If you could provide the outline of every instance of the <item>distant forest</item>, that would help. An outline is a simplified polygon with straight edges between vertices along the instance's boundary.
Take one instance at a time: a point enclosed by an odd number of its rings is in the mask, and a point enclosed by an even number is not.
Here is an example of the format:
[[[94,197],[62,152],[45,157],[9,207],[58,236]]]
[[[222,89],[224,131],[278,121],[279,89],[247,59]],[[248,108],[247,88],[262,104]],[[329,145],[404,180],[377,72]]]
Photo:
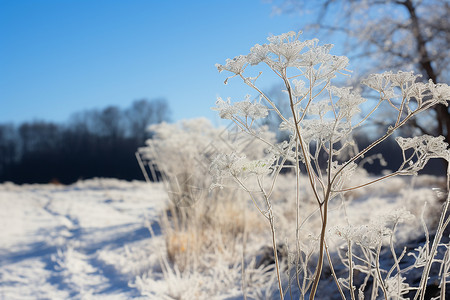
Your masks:
[[[129,180],[145,180],[135,157],[136,149],[145,145],[145,141],[151,137],[151,133],[147,130],[148,126],[170,120],[170,110],[166,101],[162,99],[153,100],[138,100],[132,103],[130,107],[123,109],[114,106],[110,106],[100,110],[91,110],[75,113],[66,123],[60,124],[44,121],[38,121],[26,122],[18,125],[12,124],[0,124],[0,182],[10,181],[18,184],[29,183],[55,183],[70,184],[78,180],[96,177],[105,177]],[[372,159],[371,153],[382,153],[388,168],[396,170],[402,161],[402,154],[395,140],[391,137],[387,142],[377,147],[367,154],[364,167],[371,173],[378,174],[386,167],[381,165],[379,159]],[[442,175],[446,173],[443,163],[433,159],[423,173]],[[354,137],[361,150],[371,143],[366,134],[361,134]]]
[[[170,110],[166,101],[162,99],[153,100],[138,100],[132,103],[130,107],[122,109],[112,105],[101,110],[90,110],[76,113],[64,124],[42,121],[26,122],[18,125],[12,124],[0,124],[0,182],[11,181],[18,184],[27,183],[58,183],[69,184],[81,179],[97,177],[111,177],[128,180],[139,179],[144,179],[135,157],[136,150],[145,144],[145,140],[151,137],[146,128],[150,125],[170,120]]]

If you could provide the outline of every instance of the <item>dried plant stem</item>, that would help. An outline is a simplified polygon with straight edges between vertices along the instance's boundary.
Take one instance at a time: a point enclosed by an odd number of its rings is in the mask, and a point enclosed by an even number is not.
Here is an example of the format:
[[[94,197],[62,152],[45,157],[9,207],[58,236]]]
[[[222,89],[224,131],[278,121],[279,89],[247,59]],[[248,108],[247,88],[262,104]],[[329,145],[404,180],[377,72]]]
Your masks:
[[[376,273],[378,277],[379,282],[382,289],[385,300],[388,300],[388,295],[387,290],[382,277],[381,273],[380,262],[380,258],[381,246],[380,244],[377,248],[375,261],[376,263]]]
[[[305,160],[305,164],[307,171],[308,176],[312,190],[318,203],[320,204],[320,198],[317,192],[314,181],[314,176],[309,157],[309,151],[304,144],[302,136],[300,132],[299,123],[297,119],[297,115],[295,109],[294,100],[290,83],[285,74],[283,78],[289,97],[291,112],[293,117],[295,128],[296,133],[301,148],[302,154]]]
[[[333,177],[332,182],[333,183],[341,172],[349,165],[354,162],[359,158],[376,146],[387,139],[389,137],[400,127],[404,125],[413,115],[416,115],[413,113],[409,115],[402,121],[394,127],[389,130],[388,131],[388,132],[373,142],[368,146],[355,155],[344,164],[336,173]]]
[[[352,243],[349,239],[348,244],[348,257],[349,275],[349,287],[351,298],[353,300],[355,300],[354,288],[353,283],[353,260],[352,247]]]
[[[333,192],[337,193],[350,191],[353,190],[364,187],[386,179],[392,177],[396,176],[401,174],[401,172],[397,171],[395,172],[394,172],[376,179],[361,185],[348,188],[341,189]]]
[[[269,212],[269,219],[272,237],[273,248],[275,264],[276,266],[278,285],[280,295],[280,299],[282,300],[284,299],[284,295],[282,285],[280,272],[279,261],[277,251],[277,247],[275,230],[273,216],[271,209]]]
[[[423,271],[419,288],[414,298],[414,299],[418,299],[420,293],[420,300],[425,300],[425,293],[429,276],[434,259],[441,239],[443,235],[445,229],[450,222],[450,217],[447,217],[447,214],[450,203],[450,193],[448,193],[447,198],[442,211],[436,233],[433,242],[432,247],[428,255],[428,259]],[[449,176],[446,180],[450,180]]]
[[[247,300],[247,284],[246,280],[245,263],[245,258],[247,242],[247,234],[246,213],[246,204],[245,202],[241,205],[243,205],[243,216],[244,224],[243,222],[242,242],[243,242],[242,249],[241,268],[242,284],[242,288],[244,300]]]
[[[394,236],[396,228],[398,223],[396,222],[393,227],[391,236],[390,237],[390,248],[394,262],[394,266],[397,271],[397,284],[398,288],[397,293],[397,297],[400,298],[401,294],[401,276],[400,278],[401,271],[400,264],[399,266],[400,261],[395,251],[394,244]],[[405,249],[401,254],[400,258],[404,255],[405,251]],[[390,276],[391,272],[388,272],[386,279]]]
[[[328,189],[326,197],[323,203],[323,206],[321,205],[322,224],[319,245],[319,256],[314,277],[314,281],[312,286],[310,295],[309,299],[311,300],[315,298],[323,267],[324,252],[325,244],[325,237],[327,225],[328,215],[328,202],[330,194],[330,189]]]
[[[314,178],[313,171],[310,165],[309,157],[308,153],[309,153],[308,149],[305,149],[302,136],[299,127],[299,123],[297,119],[297,115],[295,111],[294,102],[291,85],[285,74],[283,74],[283,79],[285,83],[288,93],[290,101],[290,106],[295,126],[296,132],[297,137],[300,144],[303,156],[305,159],[305,164],[307,171],[310,184],[313,191],[316,199],[321,209],[322,223],[319,246],[319,256],[314,277],[313,285],[312,285],[309,299],[311,300],[315,298],[323,266],[324,251],[325,241],[325,237],[327,225],[328,211],[328,202],[330,195],[331,189],[330,182],[324,200],[321,202],[314,183]],[[312,93],[310,90],[310,94],[312,97]]]
[[[325,249],[327,257],[330,267],[331,273],[332,271],[332,276],[336,284],[342,299],[345,300],[345,295],[341,287],[334,269],[330,254],[326,242],[325,243]]]
[[[449,267],[449,258],[450,252],[449,254],[450,248],[448,248],[444,256],[444,261],[442,266],[442,270],[441,289],[440,295],[441,299],[445,299],[446,289],[446,285],[447,281],[446,278],[448,273]]]
[[[241,73],[240,75],[241,79],[249,86],[254,89],[269,103],[272,108],[283,121],[288,122],[288,121],[279,110],[269,97],[256,86],[252,83],[248,81],[247,82]]]
[[[297,259],[295,260],[296,264],[296,278],[298,287],[301,289],[299,274],[298,270],[300,269],[299,264],[299,259],[301,254],[300,247],[300,213],[299,208],[300,210],[300,185],[299,187],[300,181],[300,171],[299,164],[296,164],[295,168],[296,176],[296,251]],[[295,151],[296,157],[298,157],[298,139],[295,140],[296,144]]]
[[[276,268],[278,285],[279,288],[280,298],[282,300],[284,299],[284,294],[282,286],[280,270],[279,263],[278,255],[275,229],[274,218],[272,207],[268,196],[264,190],[262,183],[258,178],[258,182],[261,192],[263,193],[266,204],[268,208],[268,219],[270,226],[272,238],[272,242],[274,255],[275,264]]]

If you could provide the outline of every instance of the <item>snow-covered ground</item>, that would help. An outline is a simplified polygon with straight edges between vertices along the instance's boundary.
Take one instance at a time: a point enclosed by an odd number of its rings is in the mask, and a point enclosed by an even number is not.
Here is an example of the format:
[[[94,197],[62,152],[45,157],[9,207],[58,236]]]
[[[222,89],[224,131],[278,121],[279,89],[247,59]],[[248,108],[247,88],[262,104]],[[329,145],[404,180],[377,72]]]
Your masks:
[[[146,220],[155,220],[167,198],[161,184],[148,184],[141,182],[127,182],[110,179],[95,179],[76,183],[70,186],[54,185],[29,185],[19,186],[7,183],[0,186],[0,299],[97,299],[125,299],[138,296],[138,292],[128,284],[139,269],[148,264],[148,258],[144,256],[139,259],[126,259],[132,249],[146,249],[150,240],[150,235]]]
[[[112,179],[91,179],[67,186],[59,185],[26,185],[20,186],[9,183],[0,184],[0,299],[118,299],[143,298],[162,299],[162,295],[168,290],[181,295],[179,299],[203,299],[206,294],[216,292],[210,299],[242,299],[241,272],[240,264],[242,257],[238,252],[228,258],[224,255],[221,259],[223,264],[208,270],[203,274],[188,273],[182,274],[176,269],[161,275],[161,257],[166,255],[166,245],[158,225],[160,213],[167,207],[168,198],[161,183],[128,182]],[[364,190],[352,192],[347,198],[354,199],[346,204],[345,215],[352,224],[367,224],[371,220],[403,206],[418,217],[421,213],[424,202],[429,202],[429,212],[440,205],[435,201],[433,187],[442,187],[442,180],[426,176],[416,179],[412,190],[409,181],[398,177],[386,184],[381,183]],[[289,216],[292,212],[292,204],[284,193],[290,192],[281,190],[277,196],[280,201],[277,205],[280,239],[289,238]],[[248,257],[256,257],[252,250],[271,245],[267,234],[256,234],[250,235],[246,249]],[[422,234],[420,221],[416,220],[405,227],[398,239],[405,241],[415,239]],[[260,274],[252,284],[263,289],[274,277],[268,277],[259,269]],[[330,219],[342,220],[342,203],[331,207]],[[250,259],[245,258],[247,266],[251,265]],[[150,235],[149,225],[155,236]],[[331,223],[330,228],[338,224]],[[215,283],[214,278],[221,278]]]

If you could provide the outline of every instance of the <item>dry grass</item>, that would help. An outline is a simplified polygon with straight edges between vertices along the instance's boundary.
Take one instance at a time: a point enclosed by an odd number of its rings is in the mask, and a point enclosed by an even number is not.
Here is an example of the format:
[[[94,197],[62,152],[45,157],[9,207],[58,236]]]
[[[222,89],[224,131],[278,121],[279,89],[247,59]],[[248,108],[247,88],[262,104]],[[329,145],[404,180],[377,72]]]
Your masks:
[[[212,254],[220,253],[222,257],[228,257],[231,261],[235,255],[241,255],[244,236],[258,236],[266,233],[267,225],[261,217],[247,203],[243,193],[237,193],[232,196],[216,192],[215,198],[210,198],[197,202],[193,207],[178,207],[171,202],[165,213],[161,216],[160,223],[164,235],[168,259],[181,271],[194,267],[202,267],[202,261],[206,258],[210,259]]]

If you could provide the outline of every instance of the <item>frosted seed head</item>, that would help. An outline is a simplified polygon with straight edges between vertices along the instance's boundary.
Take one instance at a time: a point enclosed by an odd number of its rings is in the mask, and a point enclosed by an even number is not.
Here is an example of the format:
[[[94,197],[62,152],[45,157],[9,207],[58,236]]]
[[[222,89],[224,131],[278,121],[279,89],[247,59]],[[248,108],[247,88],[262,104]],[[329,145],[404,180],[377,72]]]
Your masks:
[[[248,63],[252,65],[256,65],[266,60],[268,53],[269,49],[268,49],[267,45],[262,45],[256,44],[255,46],[251,48],[250,52],[247,56]]]
[[[334,86],[330,86],[329,90],[332,94],[339,98],[336,104],[337,110],[338,108],[338,113],[339,119],[345,119],[350,123],[351,119],[361,111],[360,105],[367,101],[362,97],[358,94],[353,92],[350,87],[339,88]]]
[[[257,175],[258,176],[263,175],[267,175],[271,173],[273,164],[275,162],[275,158],[276,157],[272,156],[265,159],[257,160],[250,161],[243,164],[242,167],[242,171],[245,172]]]
[[[242,73],[244,69],[246,64],[248,63],[247,58],[247,57],[243,55],[240,55],[232,59],[227,59],[225,65],[217,64],[215,65],[219,72],[221,72],[224,70],[231,72],[237,75]]]
[[[407,210],[403,207],[392,211],[385,216],[383,217],[386,224],[395,224],[400,223],[409,222],[415,219],[415,216],[413,215]]]
[[[364,225],[356,226],[352,225],[342,226],[336,226],[334,231],[336,235],[348,242],[349,241],[353,242],[367,249],[372,249],[377,247],[383,243],[383,237],[387,236],[391,233],[389,230],[380,224],[372,222],[368,225]]]
[[[450,101],[450,87],[446,84],[435,84],[430,80],[428,84],[428,89],[429,89],[434,101],[437,104],[442,104],[446,106],[448,106],[448,101]]]
[[[329,102],[329,100],[321,100],[323,101],[309,103],[310,104],[307,111],[308,114],[313,115],[321,116],[323,117],[324,115],[332,110],[332,108]]]
[[[403,87],[406,86],[406,87],[411,85],[415,83],[416,82],[418,78],[422,77],[422,75],[415,75],[413,71],[407,72],[400,71],[395,74],[391,73],[389,76],[389,80],[390,80],[393,86]]]
[[[247,97],[247,100],[235,103],[234,107],[235,107],[239,115],[246,118],[250,118],[254,120],[263,118],[267,117],[268,113],[268,108],[262,104],[260,103],[254,103],[249,100],[249,97]]]
[[[239,156],[235,153],[227,154],[219,153],[213,160],[210,165],[209,171],[213,179],[212,185],[210,186],[210,190],[217,187],[221,187],[223,179],[234,177],[238,176],[242,169],[243,162],[246,156]]]
[[[373,74],[369,75],[366,79],[362,80],[361,83],[379,92],[382,92],[386,90],[390,83],[390,79],[392,74],[392,72],[384,72],[386,73],[378,74]]]
[[[226,102],[220,97],[218,97],[216,103],[216,107],[213,107],[212,110],[215,110],[219,112],[219,116],[223,119],[232,119],[233,117],[237,112],[237,108],[232,105],[231,106],[230,100],[229,98]]]
[[[446,139],[442,136],[435,137],[426,135],[409,138],[397,137],[396,140],[402,150],[405,151],[409,149],[413,149],[420,157],[437,158],[442,158],[448,161],[450,160],[450,151],[448,148],[448,144],[443,140]]]
[[[297,34],[293,31],[288,31],[290,32],[279,34],[281,35],[274,35],[267,38],[267,39],[270,43],[275,44],[287,43],[290,41],[298,38]],[[299,35],[301,34],[301,30],[298,34]]]
[[[296,79],[294,79],[293,81],[292,79],[293,89],[293,95],[296,97],[301,98],[308,93],[308,88],[307,90],[305,81]]]

